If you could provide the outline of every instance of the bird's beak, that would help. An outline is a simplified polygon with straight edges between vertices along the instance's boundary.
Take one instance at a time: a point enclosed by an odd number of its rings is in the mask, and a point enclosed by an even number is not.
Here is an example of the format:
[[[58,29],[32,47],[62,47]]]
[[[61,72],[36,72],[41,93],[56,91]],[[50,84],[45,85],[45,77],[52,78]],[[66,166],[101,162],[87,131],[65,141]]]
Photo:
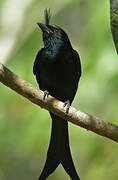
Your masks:
[[[37,24],[43,32],[47,32],[48,34],[52,33],[52,30],[44,24],[40,23],[37,23]]]

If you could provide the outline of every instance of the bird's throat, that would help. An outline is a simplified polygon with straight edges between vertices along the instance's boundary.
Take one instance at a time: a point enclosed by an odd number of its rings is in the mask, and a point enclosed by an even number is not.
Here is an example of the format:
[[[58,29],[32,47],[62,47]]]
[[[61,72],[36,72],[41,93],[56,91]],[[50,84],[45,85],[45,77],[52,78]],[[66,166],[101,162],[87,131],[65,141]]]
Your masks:
[[[51,42],[50,44],[46,44],[44,47],[46,51],[45,52],[46,55],[51,58],[54,58],[59,54],[57,53],[61,51],[59,51],[60,47],[58,46],[56,46],[55,42],[52,46]]]

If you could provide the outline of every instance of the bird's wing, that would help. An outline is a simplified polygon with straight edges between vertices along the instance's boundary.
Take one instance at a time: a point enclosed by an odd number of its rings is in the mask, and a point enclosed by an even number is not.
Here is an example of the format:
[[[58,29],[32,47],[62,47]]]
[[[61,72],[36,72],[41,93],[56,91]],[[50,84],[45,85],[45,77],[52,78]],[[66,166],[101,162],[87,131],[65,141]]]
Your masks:
[[[74,60],[75,64],[75,71],[77,78],[80,78],[81,74],[82,74],[81,69],[81,64],[79,55],[77,51],[73,49]]]
[[[33,67],[33,74],[36,75],[36,74],[39,70],[39,66],[38,66],[40,59],[43,49],[42,47],[38,52],[35,59]]]

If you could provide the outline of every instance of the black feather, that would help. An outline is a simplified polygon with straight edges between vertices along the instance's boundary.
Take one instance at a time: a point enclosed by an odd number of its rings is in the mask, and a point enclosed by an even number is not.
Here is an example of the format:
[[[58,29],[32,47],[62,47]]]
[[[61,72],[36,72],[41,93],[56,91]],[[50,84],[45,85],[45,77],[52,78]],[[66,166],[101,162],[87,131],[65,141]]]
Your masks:
[[[81,68],[80,59],[78,53],[73,49],[69,39],[66,33],[58,26],[49,24],[50,19],[51,15],[50,13],[50,9],[45,9],[44,13],[45,17],[45,25],[41,23],[39,24],[42,31],[44,46],[38,53],[34,62],[33,71],[36,76],[37,81],[41,90],[45,91],[49,91],[49,94],[62,101],[65,102],[66,107],[66,112],[68,112],[77,90],[78,83],[81,75]],[[75,168],[72,158],[69,143],[68,126],[68,122],[50,112],[52,120],[52,124],[51,135],[46,161],[44,167],[38,180],[46,180],[50,174],[54,172],[54,171],[58,166],[61,163],[65,170],[68,174],[72,180],[80,180]]]
[[[49,25],[50,20],[51,16],[50,8],[48,9],[46,8],[44,12],[45,20],[45,24],[48,25]]]

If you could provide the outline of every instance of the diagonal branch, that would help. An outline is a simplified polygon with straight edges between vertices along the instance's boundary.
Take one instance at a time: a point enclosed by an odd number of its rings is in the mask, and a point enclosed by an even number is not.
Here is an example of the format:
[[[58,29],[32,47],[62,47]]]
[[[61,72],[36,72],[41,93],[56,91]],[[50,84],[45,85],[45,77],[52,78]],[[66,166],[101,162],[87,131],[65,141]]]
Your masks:
[[[36,88],[31,84],[20,78],[0,63],[0,82],[2,82],[2,83],[10,88],[15,91],[29,100],[33,103],[38,105],[42,108],[44,108],[61,117],[66,120],[71,122],[76,125],[80,126],[84,128],[94,132],[99,135],[104,136],[118,142],[118,126],[111,124],[93,116],[79,110],[74,109],[76,108],[70,107],[68,115],[65,111],[64,104],[64,103],[58,100],[51,96],[47,96],[49,97],[45,100],[43,100],[43,92],[37,88]]]

